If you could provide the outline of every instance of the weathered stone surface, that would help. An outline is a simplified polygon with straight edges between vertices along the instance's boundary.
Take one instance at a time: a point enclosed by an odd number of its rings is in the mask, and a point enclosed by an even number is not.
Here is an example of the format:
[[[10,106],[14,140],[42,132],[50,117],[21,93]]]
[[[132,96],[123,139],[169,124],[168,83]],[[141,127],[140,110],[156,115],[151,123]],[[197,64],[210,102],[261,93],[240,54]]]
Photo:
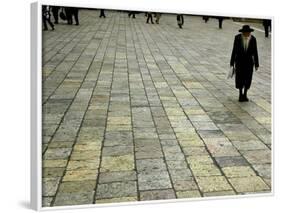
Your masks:
[[[199,177],[195,179],[197,180],[200,190],[205,193],[208,192],[224,191],[228,191],[233,189],[231,187],[228,183],[225,177],[221,176],[212,176],[208,177]]]
[[[140,199],[141,201],[152,200],[160,200],[171,199],[175,199],[176,197],[174,192],[173,189],[166,189],[164,190],[156,190],[144,191],[140,191]]]
[[[132,170],[135,168],[134,161],[134,156],[132,155],[123,155],[125,156],[111,157],[104,157],[102,158],[101,169],[100,171],[103,172],[122,171]]]
[[[260,177],[256,176],[250,176],[252,177],[248,177],[230,178],[229,180],[232,185],[238,193],[257,192],[266,191],[264,190],[269,190],[269,188],[266,184]]]
[[[126,182],[116,182],[112,183],[98,184],[97,188],[96,199],[114,198],[125,197],[133,197],[137,195],[137,189],[136,182],[134,181],[128,181]]]

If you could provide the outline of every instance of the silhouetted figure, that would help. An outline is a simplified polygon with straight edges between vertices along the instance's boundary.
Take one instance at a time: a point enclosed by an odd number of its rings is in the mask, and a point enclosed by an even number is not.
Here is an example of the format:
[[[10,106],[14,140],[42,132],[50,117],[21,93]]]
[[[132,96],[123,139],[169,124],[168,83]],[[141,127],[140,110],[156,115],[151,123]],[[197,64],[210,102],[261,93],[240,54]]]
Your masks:
[[[60,7],[58,6],[52,6],[52,13],[55,20],[55,22],[53,23],[58,24],[59,16],[59,11]]]
[[[264,19],[263,22],[263,24],[265,32],[265,37],[268,37],[269,35],[269,29],[271,32],[271,20],[269,19]]]
[[[65,7],[65,13],[67,21],[67,24],[72,25],[73,22],[72,17],[72,8],[70,7]]]
[[[153,25],[154,24],[152,14],[152,12],[147,12],[147,19],[146,23],[149,23],[149,19]]]
[[[209,16],[203,16],[202,19],[203,19],[205,23],[207,23],[209,19]]]
[[[219,25],[219,29],[222,29],[222,25],[224,17],[218,17],[217,20],[218,18]]]
[[[53,31],[54,29],[54,25],[51,21],[50,19],[51,17],[50,10],[49,6],[43,5],[42,8],[42,18],[44,29],[42,30],[48,30],[47,22],[51,27]]]
[[[155,20],[156,24],[159,24],[159,21],[161,17],[161,13],[155,13],[156,21]]]
[[[78,14],[79,12],[79,8],[74,7],[72,8],[71,9],[71,17],[73,15],[74,16],[75,24],[78,25],[79,25],[79,18]],[[72,20],[72,17],[71,18]]]
[[[182,14],[178,14],[177,17],[177,21],[179,28],[183,28],[182,27],[184,23],[184,18]]]
[[[100,14],[99,18],[104,17],[102,18],[106,18],[105,14],[104,9],[102,9],[100,10]]]
[[[128,14],[129,19],[132,15],[132,18],[135,19],[135,16],[136,12],[134,11],[130,11]]]
[[[250,101],[247,97],[247,92],[251,85],[254,65],[257,72],[259,64],[257,45],[256,38],[250,33],[254,31],[249,25],[245,25],[238,31],[242,33],[235,36],[235,38],[232,53],[230,62],[230,66],[235,68],[235,84],[237,89],[239,89],[239,102]],[[244,94],[243,90],[244,88]]]

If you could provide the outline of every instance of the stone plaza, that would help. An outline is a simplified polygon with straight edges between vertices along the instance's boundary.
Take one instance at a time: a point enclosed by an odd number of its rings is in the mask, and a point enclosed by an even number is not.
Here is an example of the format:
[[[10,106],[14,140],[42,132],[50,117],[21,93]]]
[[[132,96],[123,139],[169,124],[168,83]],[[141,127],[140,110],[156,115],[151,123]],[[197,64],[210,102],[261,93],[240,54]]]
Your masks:
[[[257,38],[260,64],[259,70],[254,75],[251,88],[248,93],[250,102],[238,102],[238,91],[235,87],[234,79],[226,79],[234,37],[244,23],[228,19],[224,20],[222,29],[218,29],[218,21],[214,18],[205,23],[200,16],[186,16],[183,29],[178,28],[175,14],[162,14],[159,24],[147,24],[144,13],[137,14],[135,19],[129,18],[128,13],[120,11],[105,11],[107,18],[99,18],[99,10],[79,10],[80,26],[61,23],[55,26],[55,31],[42,31],[42,145],[43,207],[58,206],[191,198],[232,195],[240,195],[271,192],[271,143],[272,139],[271,102],[271,37],[265,38],[262,25],[254,24],[255,28],[253,35]]]

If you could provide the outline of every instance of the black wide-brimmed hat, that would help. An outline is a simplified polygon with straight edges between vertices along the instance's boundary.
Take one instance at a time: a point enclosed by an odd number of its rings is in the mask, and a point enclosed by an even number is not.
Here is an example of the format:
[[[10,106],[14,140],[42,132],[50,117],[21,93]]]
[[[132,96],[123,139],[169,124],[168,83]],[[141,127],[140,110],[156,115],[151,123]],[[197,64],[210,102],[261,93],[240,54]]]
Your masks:
[[[249,27],[251,26],[247,25],[243,25],[242,29],[239,30],[239,32],[252,32],[255,30]]]

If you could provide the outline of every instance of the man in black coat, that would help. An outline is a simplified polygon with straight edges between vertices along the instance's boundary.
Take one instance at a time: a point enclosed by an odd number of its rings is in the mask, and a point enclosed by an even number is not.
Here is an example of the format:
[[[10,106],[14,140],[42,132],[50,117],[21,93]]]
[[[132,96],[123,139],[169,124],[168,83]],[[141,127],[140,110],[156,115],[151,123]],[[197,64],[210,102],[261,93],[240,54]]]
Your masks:
[[[239,101],[241,102],[245,101],[249,101],[247,97],[247,92],[251,85],[254,65],[257,72],[259,65],[257,43],[256,38],[250,33],[254,31],[249,25],[245,25],[238,31],[242,33],[235,36],[235,38],[231,58],[230,62],[230,66],[235,68],[235,80],[236,88],[239,89]],[[243,90],[244,88],[244,94]]]

